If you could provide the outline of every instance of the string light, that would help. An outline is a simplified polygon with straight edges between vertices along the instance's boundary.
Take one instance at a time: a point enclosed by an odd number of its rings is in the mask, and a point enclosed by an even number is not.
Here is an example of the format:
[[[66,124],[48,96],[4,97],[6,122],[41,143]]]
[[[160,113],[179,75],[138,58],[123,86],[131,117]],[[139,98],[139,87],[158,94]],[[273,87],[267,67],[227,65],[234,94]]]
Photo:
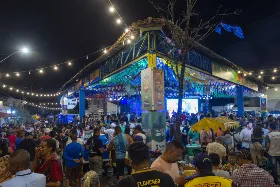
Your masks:
[[[115,9],[112,5],[109,9],[109,10],[111,13],[115,12]]]
[[[7,74],[6,73],[6,77],[9,77],[11,75]]]
[[[43,94],[37,93],[31,92],[33,93],[26,92],[26,94],[34,97],[40,97],[38,96],[42,97],[44,96],[47,97],[45,96],[51,97],[55,97],[60,95],[60,92],[48,94]],[[12,86],[1,83],[0,84],[4,90],[6,87],[10,87],[9,88],[10,91],[15,90],[15,92],[23,94],[25,93],[24,90],[21,90]]]
[[[121,24],[121,19],[118,18],[116,21],[117,24]]]
[[[130,37],[132,40],[136,38],[134,37],[136,36],[132,35]]]
[[[273,80],[276,78],[273,76],[272,79]]]
[[[249,72],[249,75],[252,75],[252,72]]]
[[[43,69],[41,69],[40,68],[39,73],[43,74],[41,73],[44,73]]]
[[[259,74],[258,78],[260,79],[261,77]]]
[[[261,71],[260,74],[263,74],[265,72]]]
[[[125,33],[128,33],[129,31],[129,29],[127,27],[125,30]]]
[[[130,44],[131,42],[130,38],[129,40],[128,38],[127,43]]]
[[[248,76],[246,75],[248,74],[244,73],[244,77]]]
[[[107,50],[105,48],[103,52],[104,52],[105,55],[107,52]]]
[[[16,76],[19,77],[21,75],[18,73],[16,73]]]
[[[58,67],[56,66],[54,66],[54,70],[58,70]]]
[[[68,64],[70,66],[73,64],[69,61]]]
[[[276,73],[277,71],[277,69],[274,69],[273,72]]]

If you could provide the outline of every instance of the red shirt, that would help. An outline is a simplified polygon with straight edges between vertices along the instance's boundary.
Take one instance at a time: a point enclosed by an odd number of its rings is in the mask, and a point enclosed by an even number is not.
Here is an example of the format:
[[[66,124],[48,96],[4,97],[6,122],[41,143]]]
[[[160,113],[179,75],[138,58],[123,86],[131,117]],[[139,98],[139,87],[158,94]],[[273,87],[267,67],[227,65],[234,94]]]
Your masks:
[[[61,166],[60,161],[59,163],[56,159],[56,157],[54,154],[48,161],[44,162],[44,161],[36,167],[36,173],[38,173],[45,174],[47,171],[49,166],[50,170],[49,172],[50,172],[49,176],[45,176],[47,177],[47,183],[50,182],[62,181],[63,179],[63,175]]]
[[[14,152],[15,150],[15,145],[17,137],[17,136],[12,134],[12,135],[7,136],[5,137],[9,140],[10,144],[11,147]]]
[[[46,136],[42,136],[40,139],[41,142],[47,139],[48,139],[52,138],[48,135],[44,135]]]

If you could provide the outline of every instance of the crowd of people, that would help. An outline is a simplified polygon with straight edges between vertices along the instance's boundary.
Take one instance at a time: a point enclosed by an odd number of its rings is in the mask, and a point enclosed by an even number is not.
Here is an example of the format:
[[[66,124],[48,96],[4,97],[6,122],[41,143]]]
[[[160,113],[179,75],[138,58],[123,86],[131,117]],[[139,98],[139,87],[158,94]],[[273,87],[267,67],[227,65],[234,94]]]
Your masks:
[[[118,118],[108,116],[98,122],[86,123],[79,125],[75,122],[65,125],[40,123],[32,124],[25,124],[21,126],[5,125],[1,126],[0,149],[0,186],[7,187],[32,186],[66,186],[101,187],[100,180],[108,175],[108,170],[112,167],[112,174],[117,177],[118,182],[112,185],[119,187],[148,186],[170,187],[175,186],[210,186],[218,183],[222,186],[238,186],[243,187],[250,186],[273,186],[278,185],[278,166],[280,159],[280,134],[278,121],[272,115],[265,120],[256,116],[249,115],[245,118],[237,119],[234,114],[223,114],[234,120],[239,120],[240,129],[233,131],[220,129],[216,132],[212,131],[208,132],[202,129],[200,132],[192,131],[191,126],[208,115],[196,114],[189,115],[184,113],[182,117],[181,138],[176,140],[173,131],[174,116],[168,118],[166,133],[167,143],[164,151],[151,160],[151,155],[155,155],[146,144],[146,135],[142,128],[140,116],[123,115]],[[188,154],[188,147],[194,144],[199,145],[192,158]],[[193,171],[190,175],[187,171]]]

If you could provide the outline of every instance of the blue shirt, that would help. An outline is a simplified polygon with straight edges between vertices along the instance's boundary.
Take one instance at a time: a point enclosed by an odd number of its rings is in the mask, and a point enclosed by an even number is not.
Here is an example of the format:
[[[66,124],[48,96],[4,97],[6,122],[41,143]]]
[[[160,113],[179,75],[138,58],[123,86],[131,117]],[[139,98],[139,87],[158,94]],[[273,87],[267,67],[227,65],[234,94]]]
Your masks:
[[[20,171],[16,173],[15,177],[6,182],[5,181],[2,185],[2,187],[45,187],[46,185],[46,179],[45,175],[31,172],[31,170],[29,169],[21,171]]]
[[[16,149],[17,149],[19,145],[22,140],[22,138],[18,137],[16,140],[15,145]]]
[[[67,167],[72,168],[77,166],[81,163],[77,163],[72,159],[79,159],[83,157],[83,150],[82,145],[76,142],[72,142],[65,147],[63,157],[65,158],[66,164]]]
[[[113,140],[114,142],[116,157],[116,159],[125,159],[126,155],[126,147],[128,144],[128,142],[126,134],[120,134],[116,136],[115,136]]]

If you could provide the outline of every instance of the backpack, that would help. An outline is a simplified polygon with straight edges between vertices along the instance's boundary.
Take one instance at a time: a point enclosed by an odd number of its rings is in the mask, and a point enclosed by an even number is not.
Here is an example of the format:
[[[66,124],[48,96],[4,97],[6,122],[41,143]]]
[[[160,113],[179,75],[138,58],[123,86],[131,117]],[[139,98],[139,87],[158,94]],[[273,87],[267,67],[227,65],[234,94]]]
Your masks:
[[[90,142],[89,143],[89,151],[88,149],[89,153],[89,157],[92,157],[97,156],[97,152],[95,150],[95,146],[94,137],[92,137]]]
[[[47,169],[44,173],[44,174],[46,177],[46,182],[52,181],[50,180],[51,174],[51,164],[56,161],[57,162],[59,163],[61,171],[62,171],[61,163],[60,162],[57,158],[54,158],[49,161]],[[60,181],[61,186],[60,184],[61,187],[62,187],[63,181]]]

